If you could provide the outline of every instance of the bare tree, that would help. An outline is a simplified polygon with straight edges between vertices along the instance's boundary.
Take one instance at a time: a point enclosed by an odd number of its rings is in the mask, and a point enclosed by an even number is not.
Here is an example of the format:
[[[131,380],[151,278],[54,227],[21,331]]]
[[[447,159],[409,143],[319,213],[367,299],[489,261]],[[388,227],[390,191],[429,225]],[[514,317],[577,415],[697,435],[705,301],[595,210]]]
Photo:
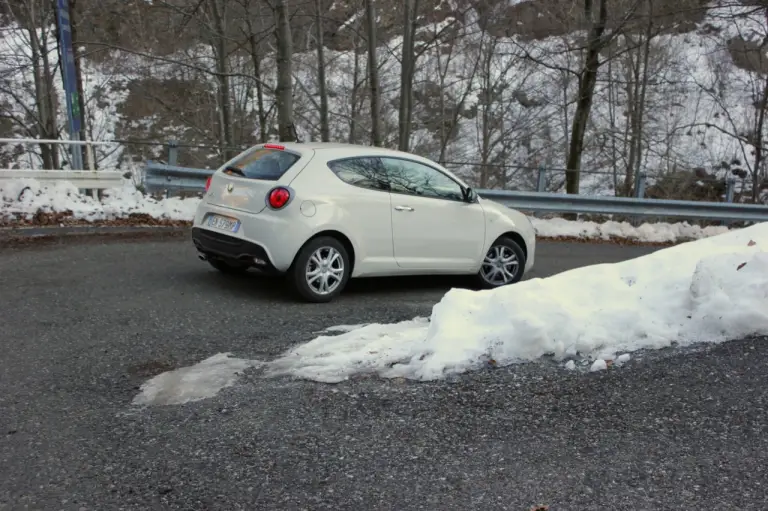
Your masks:
[[[279,137],[281,141],[296,141],[296,134],[294,123],[293,100],[293,80],[292,71],[293,43],[290,22],[286,6],[285,0],[274,0],[272,5],[275,16],[275,33],[277,52],[277,79],[276,94]]]
[[[330,141],[329,112],[327,87],[326,82],[326,64],[325,60],[323,35],[324,29],[321,0],[315,0],[315,18],[317,58],[318,90],[320,105],[320,125],[321,139],[324,143]]]
[[[714,119],[707,119],[687,128],[692,129],[715,130],[735,142],[738,153],[732,157],[734,166],[739,167],[736,162],[742,163],[747,169],[743,176],[749,175],[751,179],[751,200],[755,202],[759,201],[765,175],[766,153],[768,149],[768,141],[766,137],[768,101],[768,27],[764,25],[758,40],[754,40],[754,35],[742,32],[736,20],[758,17],[763,19],[768,25],[768,6],[760,8],[760,12],[750,12],[734,17],[732,21],[736,27],[739,35],[726,41],[721,41],[723,53],[709,55],[710,65],[714,71],[712,82],[698,82],[699,90],[718,108]],[[745,104],[741,101],[731,104],[732,93],[738,90],[750,100]],[[729,60],[746,72],[743,80],[739,79],[739,75],[730,71],[730,62],[722,62]]]
[[[403,38],[401,62],[401,79],[399,109],[399,141],[398,148],[402,151],[408,151],[411,131],[412,113],[412,93],[416,56],[414,46],[419,4],[419,0],[404,0]]]
[[[449,144],[458,131],[458,126],[469,97],[476,90],[475,81],[482,58],[460,58],[465,55],[470,54],[471,44],[465,44],[478,29],[477,22],[473,21],[466,26],[456,37],[441,38],[437,33],[433,34],[436,43],[432,46],[437,69],[438,83],[438,105],[439,111],[437,133],[439,148],[438,162],[445,163]],[[461,63],[463,67],[457,68],[457,61]],[[482,47],[482,34],[480,43]]]
[[[369,79],[370,102],[372,126],[371,133],[371,141],[373,146],[382,146],[380,97],[379,82],[379,74],[377,54],[377,46],[376,27],[377,21],[374,7],[373,0],[365,0],[366,22],[368,45],[368,59],[367,63]]]
[[[0,77],[0,92],[14,102],[5,103],[9,106],[4,115],[11,118],[28,136],[46,139],[56,139],[59,135],[57,120],[57,106],[54,82],[54,70],[55,64],[51,64],[51,55],[56,46],[49,28],[55,21],[54,12],[50,3],[43,0],[4,0],[6,9],[20,25],[21,29],[20,47],[11,55],[4,55],[3,59],[12,59],[16,71]],[[40,149],[43,166],[47,169],[60,169],[60,159],[57,147],[47,144],[41,144]],[[31,71],[34,90],[24,90],[24,75]]]
[[[594,91],[597,80],[597,75],[600,64],[600,53],[606,42],[604,35],[607,23],[607,0],[599,0],[599,10],[597,19],[593,21],[593,0],[584,0],[584,14],[586,19],[592,21],[584,65],[579,76],[578,98],[571,129],[571,135],[568,155],[566,163],[566,192],[570,194],[579,194],[580,174],[584,140],[592,104]]]
[[[215,75],[217,86],[219,135],[220,145],[220,151],[226,161],[233,156],[234,138],[233,134],[232,109],[232,102],[230,96],[230,82],[228,74],[229,69],[229,56],[228,39],[226,31],[227,15],[227,0],[206,0],[206,14],[211,20],[209,41],[215,60]]]

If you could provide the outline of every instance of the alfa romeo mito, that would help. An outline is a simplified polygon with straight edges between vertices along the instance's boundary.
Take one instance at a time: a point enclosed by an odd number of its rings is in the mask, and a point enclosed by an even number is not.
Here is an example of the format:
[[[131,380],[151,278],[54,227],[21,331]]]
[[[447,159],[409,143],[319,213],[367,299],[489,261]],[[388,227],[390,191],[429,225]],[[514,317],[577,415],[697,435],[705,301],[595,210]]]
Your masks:
[[[284,275],[301,298],[311,302],[328,302],[341,293],[350,278],[413,275],[473,275],[481,288],[493,288],[518,282],[533,266],[536,242],[534,227],[524,214],[483,198],[448,170],[428,159],[404,152],[365,146],[328,143],[268,143],[251,147],[223,165],[209,178],[192,226],[192,239],[201,259],[223,273],[242,273],[252,268]]]

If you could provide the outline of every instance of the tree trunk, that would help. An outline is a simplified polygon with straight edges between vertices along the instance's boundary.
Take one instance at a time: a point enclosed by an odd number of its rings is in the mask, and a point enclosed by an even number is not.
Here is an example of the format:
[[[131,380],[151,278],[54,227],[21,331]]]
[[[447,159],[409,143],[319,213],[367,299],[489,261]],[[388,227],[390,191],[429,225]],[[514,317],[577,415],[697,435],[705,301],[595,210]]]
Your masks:
[[[292,59],[293,45],[290,22],[284,0],[276,0],[274,6],[276,20],[275,27],[275,32],[277,51],[277,79],[276,96],[279,138],[282,141],[296,141],[295,130],[293,119],[293,106]]]
[[[606,27],[607,17],[607,0],[599,0],[599,11],[598,20],[594,22],[590,33],[585,63],[579,78],[579,84],[577,104],[573,119],[569,149],[566,165],[566,191],[570,194],[579,194],[579,188],[581,160],[586,129],[590,114],[599,66],[599,54],[604,44],[602,37]],[[586,19],[592,20],[592,0],[584,0]]]
[[[404,7],[403,41],[401,63],[401,80],[399,110],[399,141],[398,148],[402,151],[408,151],[411,131],[412,109],[412,91],[415,63],[414,40],[418,7],[418,0],[405,0]]]
[[[763,160],[763,135],[765,120],[766,109],[768,108],[768,77],[763,76],[763,85],[758,105],[758,114],[756,123],[754,147],[755,147],[754,162],[752,172],[752,199],[753,203],[758,203],[762,184],[761,177],[761,167]],[[761,45],[764,49],[768,44],[768,36],[766,36]],[[764,13],[767,23],[768,21],[768,7],[766,7]]]
[[[321,0],[315,0],[315,8],[316,36],[318,67],[318,91],[320,98],[320,124],[321,140],[324,142],[330,142],[329,114],[328,97],[326,84],[325,61],[324,54],[323,29],[321,5]]]
[[[256,81],[257,113],[259,125],[259,137],[261,142],[264,143],[268,141],[267,115],[264,105],[264,94],[261,70],[261,56],[258,47],[258,41],[249,24],[249,28],[251,31],[249,38],[251,50],[251,54],[254,76]]]
[[[612,165],[612,178],[614,190],[614,194],[618,196],[621,192],[618,180],[618,165],[619,159],[616,136],[617,135],[616,106],[616,99],[615,84],[613,70],[613,55],[611,51],[608,60],[608,74],[609,78],[608,89],[608,113],[610,121],[611,133],[611,148],[610,146]]]
[[[358,46],[356,41],[354,46],[353,83],[351,94],[351,103],[349,127],[349,133],[348,142],[353,145],[356,141],[357,120],[358,112],[358,108],[357,104],[358,100],[358,86],[360,79],[360,71]]]
[[[768,77],[763,77],[763,87],[761,94],[755,132],[755,141],[754,145],[755,149],[754,160],[752,175],[752,199],[753,203],[758,203],[760,194],[761,182],[761,173],[760,171],[763,159],[763,133],[765,122],[765,114],[768,107]]]
[[[234,143],[231,108],[230,89],[227,60],[227,49],[224,20],[226,15],[225,4],[220,5],[218,0],[210,0],[210,5],[214,26],[214,31],[212,43],[212,48],[216,62],[217,95],[219,106],[220,142],[221,152],[225,160],[229,160],[233,155]]]
[[[643,48],[643,68],[641,80],[639,86],[640,87],[636,113],[637,119],[636,130],[633,136],[633,141],[635,145],[635,153],[636,157],[634,170],[635,182],[635,187],[639,181],[642,165],[642,147],[643,129],[646,106],[646,101],[649,73],[649,68],[650,46],[653,33],[653,0],[647,0],[648,8],[648,21]]]
[[[44,70],[43,57],[48,48],[42,48],[37,33],[37,26],[38,18],[33,3],[29,3],[28,10],[29,24],[27,31],[29,36],[36,104],[38,113],[38,125],[37,130],[41,138],[54,138],[55,122],[51,105],[51,98],[53,97],[52,76]],[[57,149],[48,144],[40,144],[42,163],[46,170],[53,170],[58,168]]]
[[[368,43],[368,67],[370,96],[371,117],[372,121],[371,138],[372,145],[380,147],[382,143],[380,113],[380,98],[377,53],[376,22],[375,10],[373,4],[373,0],[365,0]]]
[[[489,42],[489,46],[479,58],[482,59],[483,70],[481,92],[481,160],[479,183],[479,188],[483,189],[488,187],[490,170],[488,166],[490,159],[492,146],[491,141],[492,132],[491,125],[491,107],[493,99],[493,90],[492,67],[495,45]]]
[[[628,156],[625,171],[623,191],[623,196],[631,196],[634,184],[634,172],[635,166],[637,145],[634,141],[638,131],[639,95],[640,77],[640,58],[629,51],[626,56],[626,60],[630,71],[626,77],[626,86],[628,121],[624,139],[629,146]],[[628,44],[634,44],[631,39],[627,38]]]

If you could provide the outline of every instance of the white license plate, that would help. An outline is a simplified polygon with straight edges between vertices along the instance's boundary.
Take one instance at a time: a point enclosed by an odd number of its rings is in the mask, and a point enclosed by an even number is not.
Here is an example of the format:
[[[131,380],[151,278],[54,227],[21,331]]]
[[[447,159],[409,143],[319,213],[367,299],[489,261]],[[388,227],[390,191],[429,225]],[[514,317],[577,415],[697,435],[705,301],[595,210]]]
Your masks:
[[[209,227],[225,231],[232,232],[237,232],[239,225],[239,221],[236,219],[218,215],[211,215],[208,219],[207,223]]]

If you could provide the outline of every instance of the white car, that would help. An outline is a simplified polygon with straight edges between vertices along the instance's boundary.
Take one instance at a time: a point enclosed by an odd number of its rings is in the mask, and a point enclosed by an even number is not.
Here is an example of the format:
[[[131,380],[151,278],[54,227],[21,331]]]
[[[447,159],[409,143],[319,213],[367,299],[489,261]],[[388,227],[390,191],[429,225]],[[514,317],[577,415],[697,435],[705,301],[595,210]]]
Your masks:
[[[308,302],[329,302],[342,291],[350,278],[413,275],[476,275],[480,287],[492,288],[517,282],[533,267],[536,242],[534,229],[526,215],[481,197],[449,171],[430,160],[408,153],[374,147],[329,143],[268,143],[251,147],[222,166],[207,180],[205,193],[194,218],[192,237],[201,259],[227,274],[247,271],[251,267],[287,275],[294,289]]]

